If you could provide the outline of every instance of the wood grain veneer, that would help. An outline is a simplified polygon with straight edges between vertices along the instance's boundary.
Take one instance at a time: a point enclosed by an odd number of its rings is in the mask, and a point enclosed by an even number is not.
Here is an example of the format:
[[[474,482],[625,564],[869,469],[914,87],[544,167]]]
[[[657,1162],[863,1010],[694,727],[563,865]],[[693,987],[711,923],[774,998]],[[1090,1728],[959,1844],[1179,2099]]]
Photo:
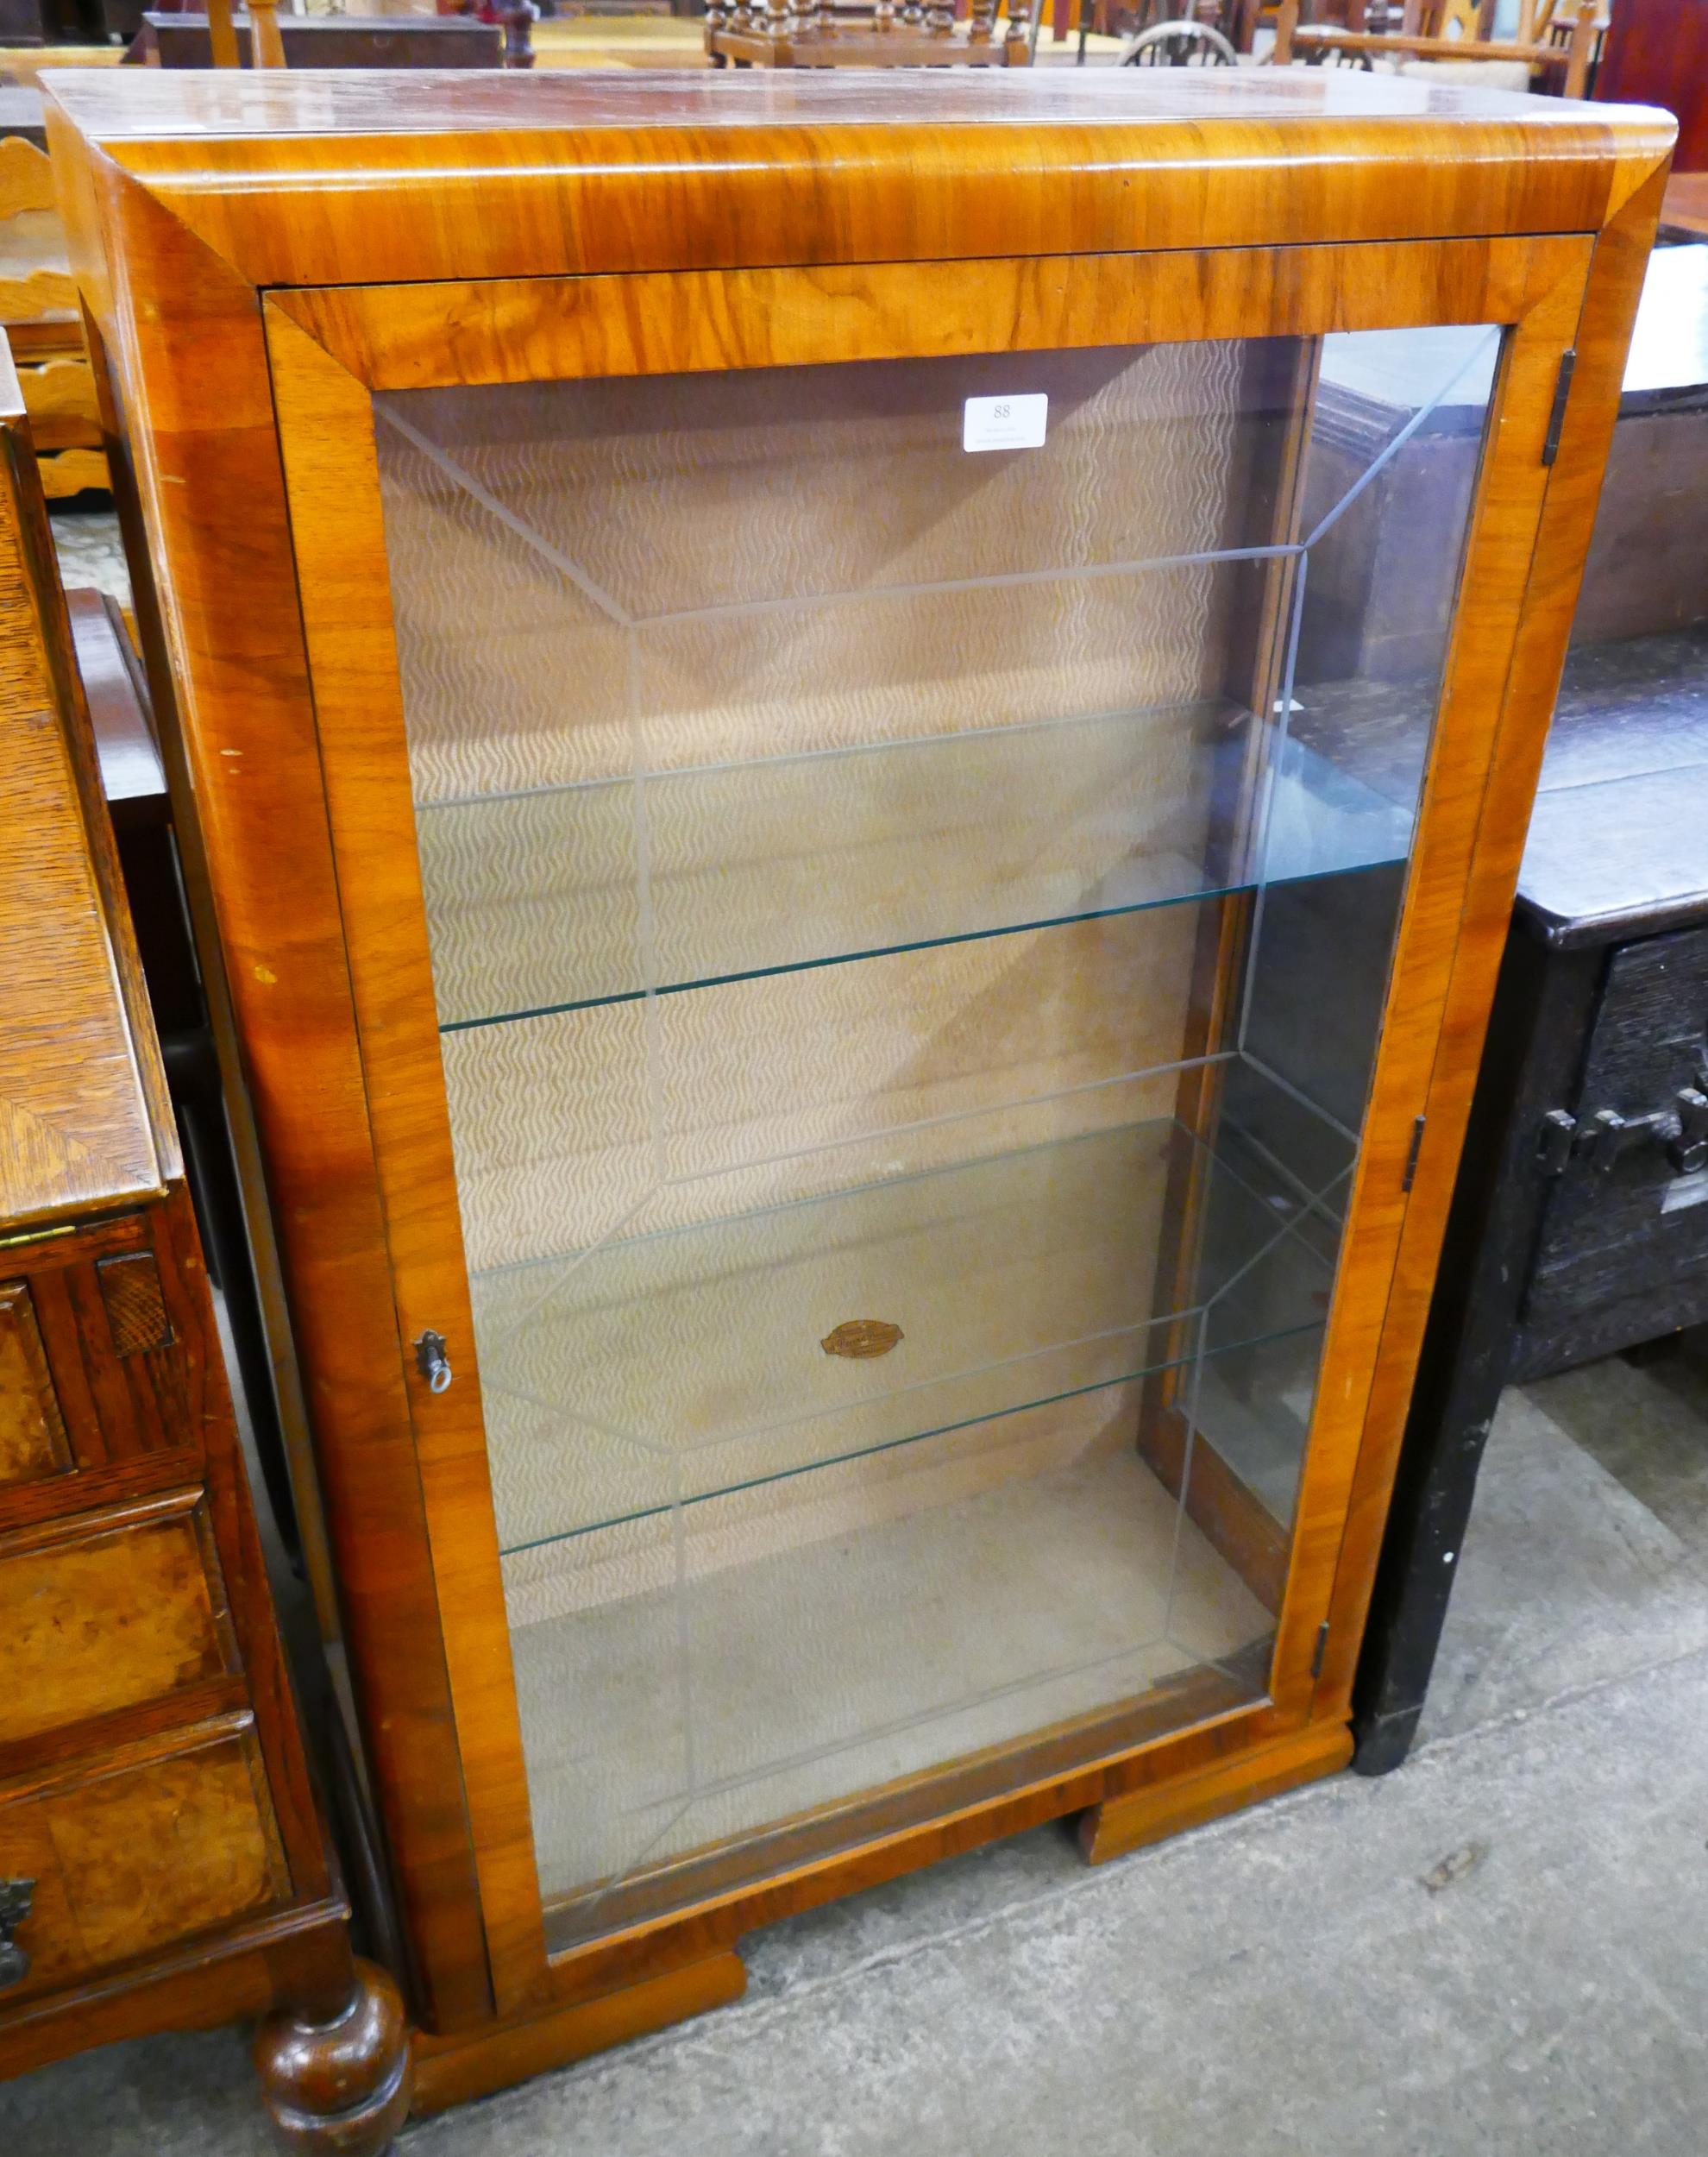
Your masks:
[[[74,261],[124,439],[119,485],[161,578],[140,605],[187,846],[191,883],[220,940],[302,1353],[367,1772],[413,1957],[427,2101],[467,2092],[686,2010],[733,1985],[728,1949],[747,1927],[1033,1821],[1099,1806],[1091,1848],[1113,1849],[1342,1760],[1349,1676],[1539,745],[1671,135],[1665,119],[1439,86],[1291,73],[1070,79],[989,70],[960,79],[524,81],[60,77],[49,112]],[[838,1843],[825,1821],[794,1824],[757,1882],[736,1858],[700,1852],[680,1901],[637,1899],[613,1931],[551,1952],[531,1840],[432,978],[375,437],[374,393],[600,378],[726,371],[1441,323],[1498,324],[1506,332],[1461,575],[1461,592],[1285,1581],[1272,1550],[1261,1558],[1279,1615],[1266,1692],[1182,1695],[1159,1725],[1011,1750],[939,1788],[877,1792]],[[1183,953],[1168,1028],[1214,1031],[1196,958],[1236,950],[1245,929],[1231,912]],[[431,1395],[405,1348],[428,1327],[447,1334],[457,1382]],[[1579,358],[1557,460],[1542,457],[1563,354]],[[502,1192],[470,1239],[516,1223]]]
[[[0,1538],[0,1621],[8,1644],[8,1688],[0,1699],[0,1743],[168,1694],[223,1670],[227,1659],[207,1574],[207,1556],[193,1516],[182,1511],[176,1517],[107,1528],[100,1517],[78,1516],[76,1535],[37,1530]]]
[[[72,1465],[64,1421],[47,1365],[28,1285],[20,1280],[0,1286],[0,1483],[10,1484],[60,1474]]]
[[[8,1802],[0,1789],[0,1871],[35,1880],[35,1908],[16,1935],[34,1962],[17,1998],[172,1942],[279,1899],[285,1883],[257,1789],[252,1739],[236,1733],[192,1739],[189,1747],[91,1777],[78,1774]]]
[[[28,412],[0,343],[0,733],[15,793],[0,844],[0,1872],[22,1904],[0,1996],[0,2077],[107,2039],[270,2009],[293,2041],[267,2057],[271,2100],[302,2148],[362,2157],[382,2146],[407,2097],[400,2012],[361,2022],[370,2004],[397,2002],[388,1981],[358,1972],[349,1951],[348,1913],[321,1838],[225,1380],[212,1305],[101,793],[97,758],[53,557]]]

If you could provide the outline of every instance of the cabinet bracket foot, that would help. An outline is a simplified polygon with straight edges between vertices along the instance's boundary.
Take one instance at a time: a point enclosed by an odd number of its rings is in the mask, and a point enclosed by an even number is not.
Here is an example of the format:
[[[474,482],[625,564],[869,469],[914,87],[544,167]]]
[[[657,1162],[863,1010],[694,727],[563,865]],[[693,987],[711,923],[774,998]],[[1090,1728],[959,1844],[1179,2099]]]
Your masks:
[[[1108,1799],[1081,1815],[1077,1833],[1081,1850],[1089,1864],[1099,1864],[1345,1767],[1352,1754],[1352,1735],[1344,1722],[1316,1724],[1278,1739],[1256,1751],[1212,1765],[1182,1780]]]
[[[413,2040],[414,2079],[412,2109],[418,2116],[455,2105],[738,1999],[746,1988],[746,1966],[734,1951],[725,1951],[612,1991],[561,2006],[543,2002],[530,2016],[442,2036],[418,2031]]]

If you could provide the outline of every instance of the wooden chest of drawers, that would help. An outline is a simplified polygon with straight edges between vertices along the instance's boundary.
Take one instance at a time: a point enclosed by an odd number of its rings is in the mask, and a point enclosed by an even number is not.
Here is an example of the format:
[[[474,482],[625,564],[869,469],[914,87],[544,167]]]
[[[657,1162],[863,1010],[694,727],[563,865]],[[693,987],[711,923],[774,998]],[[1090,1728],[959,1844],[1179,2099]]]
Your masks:
[[[295,2148],[361,2155],[385,2145],[408,2099],[401,2007],[390,1980],[351,1962],[346,1903],[323,1840],[286,1670],[193,1214],[115,865],[22,397],[0,344],[0,753],[10,785],[0,838],[0,2077],[117,2036],[268,2012],[258,2050],[271,2109]]]

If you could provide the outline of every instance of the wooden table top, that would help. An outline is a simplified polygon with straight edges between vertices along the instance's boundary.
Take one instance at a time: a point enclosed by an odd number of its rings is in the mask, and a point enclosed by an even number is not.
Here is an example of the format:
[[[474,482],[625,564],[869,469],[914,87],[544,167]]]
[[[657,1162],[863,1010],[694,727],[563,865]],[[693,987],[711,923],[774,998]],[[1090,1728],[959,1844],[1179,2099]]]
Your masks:
[[[1691,243],[1658,248],[1650,257],[1623,379],[1620,414],[1698,402],[1708,398],[1708,244]],[[1708,607],[1708,586],[1705,586],[1705,607]]]
[[[0,1217],[10,1228],[158,1196],[178,1167],[176,1141],[152,1033],[131,1019],[147,1010],[110,836],[100,801],[86,717],[68,684],[69,663],[51,545],[27,455],[14,448],[0,495],[0,750],[7,780],[5,813],[0,822]],[[0,337],[0,425],[11,434],[23,427],[23,403],[5,341]]]
[[[1518,885],[1521,910],[1549,942],[1564,946],[1604,940],[1615,930],[1648,934],[1708,919],[1708,622],[1693,629],[1577,648],[1568,656]]]

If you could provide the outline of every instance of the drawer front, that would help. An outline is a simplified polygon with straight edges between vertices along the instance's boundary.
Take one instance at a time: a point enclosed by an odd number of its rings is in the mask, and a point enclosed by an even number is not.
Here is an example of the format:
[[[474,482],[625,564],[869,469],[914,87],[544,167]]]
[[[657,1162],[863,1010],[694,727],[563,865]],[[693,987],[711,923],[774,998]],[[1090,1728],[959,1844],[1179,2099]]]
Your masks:
[[[285,1892],[270,1818],[264,1810],[248,1734],[238,1732],[180,1752],[0,1803],[0,1880],[29,1882],[30,1915],[14,1928],[15,1941],[30,1958],[27,1973],[0,1993],[1,2005],[164,1946],[265,1907]]]
[[[174,1252],[160,1240],[161,1214],[125,1216],[63,1236],[52,1232],[6,1255],[9,1263],[0,1277],[0,1526],[21,1516],[4,1499],[8,1488],[58,1475],[111,1467],[170,1451],[202,1451],[206,1401],[205,1342],[192,1321],[191,1293],[203,1293],[199,1280],[185,1283]]]
[[[1539,1338],[1608,1305],[1641,1298],[1633,1339],[1708,1315],[1708,1173],[1683,1173],[1659,1139],[1634,1143],[1603,1166],[1575,1159],[1554,1181],[1544,1206],[1523,1317],[1526,1330]],[[1611,953],[1575,1099],[1563,1102],[1582,1126],[1605,1108],[1634,1120],[1669,1106],[1679,1091],[1699,1083],[1708,1055],[1708,927],[1628,944]]]
[[[73,1466],[63,1416],[49,1368],[28,1284],[22,1280],[0,1284],[0,1485],[32,1481],[67,1472]]]
[[[234,1666],[214,1586],[212,1550],[198,1513],[181,1504],[166,1517],[92,1533],[102,1523],[0,1539],[0,1742],[16,1741],[173,1694]]]

